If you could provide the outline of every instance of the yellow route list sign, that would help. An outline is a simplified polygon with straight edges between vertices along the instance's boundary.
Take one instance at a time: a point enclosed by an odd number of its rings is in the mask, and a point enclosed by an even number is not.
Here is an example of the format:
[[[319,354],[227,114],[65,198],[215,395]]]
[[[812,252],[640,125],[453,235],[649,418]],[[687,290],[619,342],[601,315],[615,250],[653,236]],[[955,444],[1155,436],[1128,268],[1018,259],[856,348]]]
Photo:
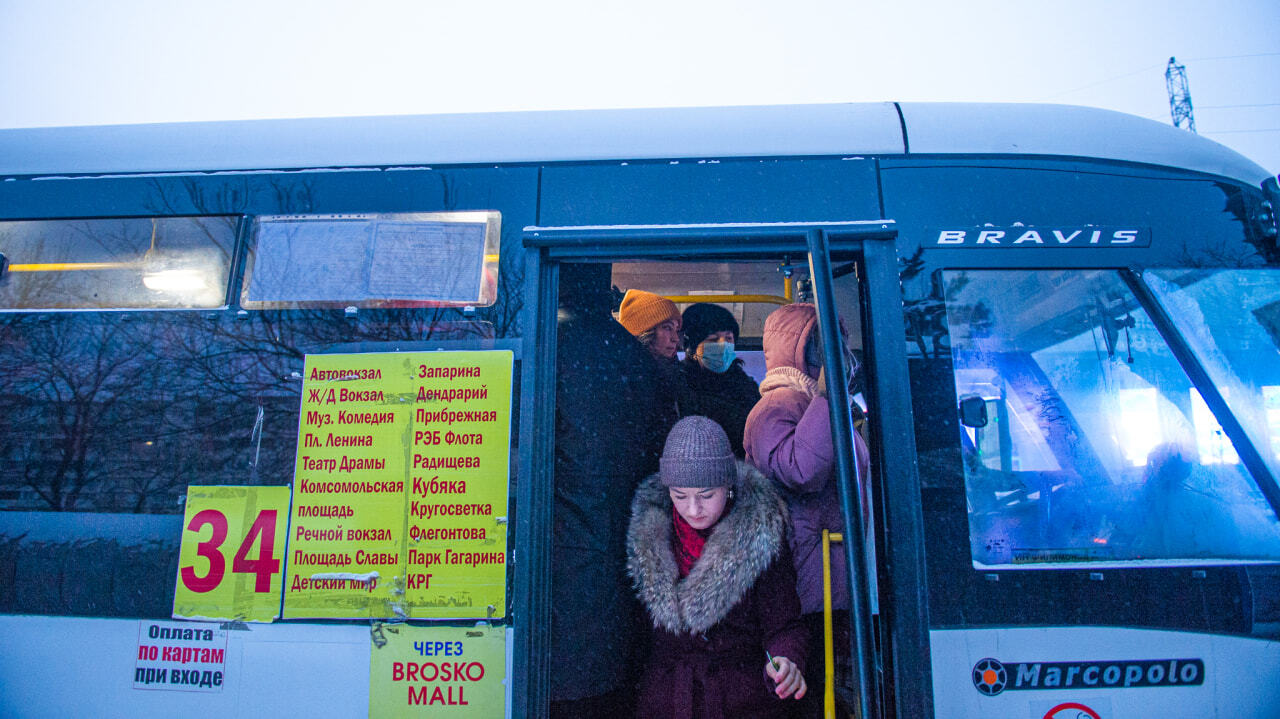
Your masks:
[[[385,643],[372,643],[370,660],[369,716],[384,719],[404,717],[503,717],[506,713],[506,633],[502,627],[422,627],[402,624],[384,629]]]
[[[188,486],[173,609],[174,618],[234,620],[269,622],[279,615],[281,583],[290,489],[286,486]]]
[[[306,356],[283,604],[286,617],[343,618],[494,618],[503,616],[505,604],[512,352],[500,350],[316,355]]]

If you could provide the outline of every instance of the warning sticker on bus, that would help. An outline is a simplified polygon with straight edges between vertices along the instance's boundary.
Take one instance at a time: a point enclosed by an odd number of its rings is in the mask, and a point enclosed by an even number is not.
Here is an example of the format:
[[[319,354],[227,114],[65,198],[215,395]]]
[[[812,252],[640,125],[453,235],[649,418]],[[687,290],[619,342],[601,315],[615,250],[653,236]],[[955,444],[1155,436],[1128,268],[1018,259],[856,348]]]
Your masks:
[[[1110,700],[1105,697],[1094,697],[1086,701],[1073,701],[1035,702],[1031,703],[1030,719],[1112,719]]]

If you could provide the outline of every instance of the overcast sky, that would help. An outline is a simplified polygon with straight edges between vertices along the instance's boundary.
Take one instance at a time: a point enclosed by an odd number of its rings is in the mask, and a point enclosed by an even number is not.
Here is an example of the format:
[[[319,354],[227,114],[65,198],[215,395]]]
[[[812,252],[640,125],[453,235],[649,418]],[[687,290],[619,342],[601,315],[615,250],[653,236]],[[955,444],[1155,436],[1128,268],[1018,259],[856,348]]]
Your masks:
[[[1103,107],[1170,122],[1164,71],[1170,55],[1186,65],[1199,133],[1240,151],[1274,173],[1280,170],[1280,0],[1165,0],[1001,0],[958,2],[694,0],[421,0],[417,2],[221,0],[0,0],[0,127],[20,127],[259,118],[526,110],[903,100],[1053,102]]]

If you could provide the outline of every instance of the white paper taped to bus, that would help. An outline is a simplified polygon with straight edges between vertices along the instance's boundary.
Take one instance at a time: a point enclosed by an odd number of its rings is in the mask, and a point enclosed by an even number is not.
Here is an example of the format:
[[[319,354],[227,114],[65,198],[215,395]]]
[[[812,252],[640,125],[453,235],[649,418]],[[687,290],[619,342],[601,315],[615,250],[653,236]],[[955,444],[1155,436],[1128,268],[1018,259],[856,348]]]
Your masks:
[[[443,302],[461,304],[483,304],[484,277],[489,226],[485,220],[427,219],[412,215],[351,216],[319,215],[258,217],[254,258],[245,299],[249,303],[332,302],[358,304],[368,301],[395,300]]]
[[[259,302],[351,301],[367,298],[367,257],[372,231],[371,223],[359,220],[299,219],[260,218],[257,224],[255,255],[248,292],[248,300]]]
[[[403,222],[382,222],[376,225],[368,283],[371,296],[458,302],[476,302],[480,296],[487,224],[483,223]]]

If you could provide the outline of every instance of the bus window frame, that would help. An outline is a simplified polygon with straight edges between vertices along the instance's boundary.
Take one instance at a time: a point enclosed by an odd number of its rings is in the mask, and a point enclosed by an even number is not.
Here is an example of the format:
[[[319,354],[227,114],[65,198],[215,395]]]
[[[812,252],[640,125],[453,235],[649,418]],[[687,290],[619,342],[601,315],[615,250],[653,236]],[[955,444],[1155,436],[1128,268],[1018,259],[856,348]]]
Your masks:
[[[522,405],[520,460],[525,472],[517,488],[515,542],[522,555],[513,579],[517,588],[513,613],[521,619],[514,639],[513,662],[529,669],[514,676],[513,697],[518,697],[517,716],[542,716],[548,707],[550,615],[549,597],[553,486],[555,353],[559,268],[560,262],[606,262],[652,258],[699,260],[804,254],[830,297],[830,260],[832,253],[861,254],[867,276],[861,286],[867,353],[869,402],[880,409],[871,415],[872,435],[880,438],[872,452],[878,542],[891,533],[895,542],[882,545],[880,591],[883,679],[889,704],[880,707],[881,687],[873,686],[870,707],[890,715],[932,717],[933,688],[924,556],[924,534],[915,463],[887,462],[881,447],[894,446],[902,453],[915,450],[910,399],[906,392],[908,369],[900,338],[905,333],[896,249],[897,230],[891,219],[863,222],[531,227],[524,228],[526,277],[537,278],[526,286],[526,306],[534,307],[534,325],[522,338],[526,345],[522,380],[533,400]],[[819,325],[834,333],[834,308],[829,301],[819,303]],[[852,446],[846,446],[842,461],[847,477],[853,477]],[[865,674],[874,682],[879,672],[869,656]]]

